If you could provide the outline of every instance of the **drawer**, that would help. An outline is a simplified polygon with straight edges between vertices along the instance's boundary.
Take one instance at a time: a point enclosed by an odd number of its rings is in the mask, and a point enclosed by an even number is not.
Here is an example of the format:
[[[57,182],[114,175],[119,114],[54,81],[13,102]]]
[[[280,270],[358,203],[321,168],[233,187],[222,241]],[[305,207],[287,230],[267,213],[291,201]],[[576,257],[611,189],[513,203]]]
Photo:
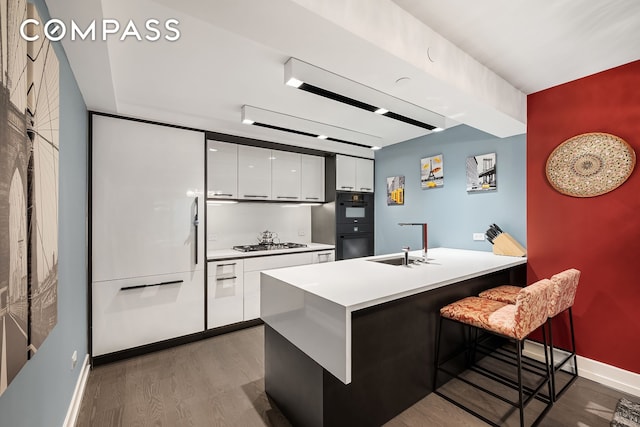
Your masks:
[[[310,252],[302,252],[293,254],[279,255],[265,256],[250,258],[246,258],[244,261],[244,272],[255,271],[260,271],[270,269],[289,267],[308,264],[312,264],[312,256]]]
[[[93,357],[198,332],[204,330],[204,270],[155,276],[150,276],[92,283],[92,311]]]
[[[243,321],[244,313],[243,259],[234,261],[208,262],[207,299],[207,327],[211,328],[223,326]]]
[[[331,262],[335,261],[335,250],[331,250],[327,251],[315,252],[312,253],[313,257],[313,264]]]

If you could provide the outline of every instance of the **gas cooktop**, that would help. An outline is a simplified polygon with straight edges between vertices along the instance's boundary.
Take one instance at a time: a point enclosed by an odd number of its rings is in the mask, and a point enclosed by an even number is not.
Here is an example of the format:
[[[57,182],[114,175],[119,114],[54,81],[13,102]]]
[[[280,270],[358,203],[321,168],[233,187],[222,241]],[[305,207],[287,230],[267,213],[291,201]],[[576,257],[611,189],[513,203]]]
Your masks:
[[[287,242],[285,243],[257,244],[247,245],[234,246],[233,249],[238,251],[245,252],[249,252],[271,250],[285,249],[302,248],[308,246],[305,244]]]

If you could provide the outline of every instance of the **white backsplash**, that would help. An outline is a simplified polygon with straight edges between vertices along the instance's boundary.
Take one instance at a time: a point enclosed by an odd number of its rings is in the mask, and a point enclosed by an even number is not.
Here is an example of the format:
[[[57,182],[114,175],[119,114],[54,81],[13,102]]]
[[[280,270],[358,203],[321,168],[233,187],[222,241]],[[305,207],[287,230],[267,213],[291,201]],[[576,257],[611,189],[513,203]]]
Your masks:
[[[292,205],[272,203],[241,203],[234,204],[207,205],[207,250],[228,249],[236,245],[256,244],[258,235],[263,231],[267,230],[277,233],[280,242],[311,243],[311,208],[307,206],[287,207]]]

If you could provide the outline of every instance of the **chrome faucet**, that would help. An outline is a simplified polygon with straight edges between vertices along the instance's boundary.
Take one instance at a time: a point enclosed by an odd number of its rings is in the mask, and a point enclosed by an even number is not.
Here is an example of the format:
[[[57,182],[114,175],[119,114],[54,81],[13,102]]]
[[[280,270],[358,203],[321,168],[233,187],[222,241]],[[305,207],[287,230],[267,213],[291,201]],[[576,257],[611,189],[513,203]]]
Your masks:
[[[427,260],[427,223],[398,223],[398,225],[403,226],[422,226],[422,253],[425,263]]]

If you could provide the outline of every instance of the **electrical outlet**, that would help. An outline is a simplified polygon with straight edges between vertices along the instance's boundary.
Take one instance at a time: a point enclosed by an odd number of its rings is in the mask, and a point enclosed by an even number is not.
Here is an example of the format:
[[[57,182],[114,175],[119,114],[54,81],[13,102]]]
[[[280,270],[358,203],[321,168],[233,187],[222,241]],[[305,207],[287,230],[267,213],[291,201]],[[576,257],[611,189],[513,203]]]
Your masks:
[[[217,234],[213,233],[208,233],[208,240],[211,241],[217,241],[218,237]]]
[[[473,233],[473,240],[476,241],[483,241],[485,240],[485,236],[484,233]]]
[[[303,230],[299,230],[298,232],[298,236],[305,236],[305,231]]]
[[[75,367],[77,363],[77,351],[74,351],[71,357],[71,369],[72,371]]]

